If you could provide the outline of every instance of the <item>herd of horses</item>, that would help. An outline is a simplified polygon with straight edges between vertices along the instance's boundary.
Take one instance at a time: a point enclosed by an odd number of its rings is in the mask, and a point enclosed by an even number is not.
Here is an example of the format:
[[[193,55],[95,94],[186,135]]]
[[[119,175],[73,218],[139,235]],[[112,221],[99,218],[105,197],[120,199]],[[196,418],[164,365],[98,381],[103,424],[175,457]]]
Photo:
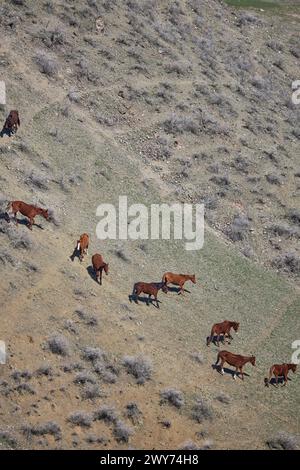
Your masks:
[[[183,295],[185,290],[184,286],[187,281],[197,284],[195,274],[178,274],[170,272],[163,273],[161,282],[151,282],[153,283],[139,282],[135,283],[133,289],[132,293],[129,297],[130,301],[134,300],[137,304],[142,293],[147,295],[146,300],[147,305],[154,300],[157,308],[159,308],[159,302],[157,297],[160,290],[167,294],[170,289],[170,283],[178,288],[178,295]],[[34,220],[36,216],[41,216],[50,221],[48,210],[18,200],[16,201],[10,201],[7,206],[5,215],[8,223],[13,218],[18,227],[18,221],[17,214],[20,213],[28,219],[28,227],[31,231],[35,222]],[[224,364],[226,363],[234,367],[233,378],[240,376],[244,381],[244,366],[249,363],[255,366],[256,360],[255,356],[244,356],[232,353],[226,350],[218,351],[217,360],[214,366],[223,376],[224,372]],[[227,338],[229,345],[233,338],[231,334],[232,329],[237,333],[240,325],[239,322],[225,320],[221,323],[215,323],[212,327],[210,335],[205,341],[208,347],[212,342],[220,347],[220,339],[224,345]],[[267,387],[271,382],[274,386],[273,375],[275,379],[276,386],[278,386],[279,379],[283,380],[283,387],[287,384],[289,371],[296,372],[297,365],[289,363],[271,365],[269,372],[269,377],[264,379]],[[102,276],[103,270],[108,276],[109,268],[109,264],[105,262],[101,254],[95,253],[92,257],[92,264],[95,281],[102,285]],[[84,256],[88,254],[90,238],[87,233],[83,233],[77,241],[73,253],[70,258],[73,262],[77,255],[81,264],[84,260]],[[15,133],[20,125],[19,115],[18,111],[11,111],[5,122],[1,135],[6,134],[10,136]]]

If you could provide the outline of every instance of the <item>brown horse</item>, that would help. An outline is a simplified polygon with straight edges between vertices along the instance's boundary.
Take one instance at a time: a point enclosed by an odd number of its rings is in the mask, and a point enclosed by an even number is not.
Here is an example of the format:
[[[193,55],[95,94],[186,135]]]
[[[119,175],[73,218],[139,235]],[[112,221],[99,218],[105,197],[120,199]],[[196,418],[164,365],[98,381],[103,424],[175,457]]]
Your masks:
[[[104,262],[102,255],[101,255],[97,253],[92,256],[92,263],[96,279],[96,282],[97,280],[101,286],[102,284],[102,271],[104,270],[107,276],[108,274],[108,270],[109,266],[108,263]]]
[[[4,124],[1,134],[2,135],[5,133],[9,135],[9,136],[13,133],[15,133],[20,125],[20,123],[19,114],[17,110],[11,110]]]
[[[233,377],[235,380],[237,373],[238,375],[238,370],[240,371],[242,378],[242,380],[244,380],[244,376],[243,369],[246,363],[250,362],[254,367],[256,359],[255,356],[247,356],[237,355],[227,351],[223,350],[218,353],[217,360],[215,364],[217,366],[220,360],[221,360],[220,369],[220,371],[223,376],[224,372],[223,366],[225,362],[235,367],[236,369],[234,375],[233,373]]]
[[[271,382],[272,376],[274,375],[276,380],[276,384],[278,387],[278,379],[279,377],[283,377],[284,381],[283,387],[287,384],[288,376],[288,374],[291,369],[294,374],[296,372],[297,366],[296,364],[289,363],[285,363],[283,364],[275,364],[271,366],[269,373],[269,379],[266,378],[265,381],[266,387],[267,385],[268,387]]]
[[[79,253],[79,258],[80,262],[82,262],[85,254],[87,255],[88,254],[89,240],[89,235],[85,233],[81,235],[79,240],[77,240],[77,243],[73,253],[71,257],[72,261],[74,261],[75,254],[78,253]]]
[[[223,336],[223,344],[225,341],[226,334],[231,341],[233,338],[230,333],[232,327],[237,334],[239,327],[239,322],[225,320],[221,323],[215,323],[212,328],[210,336],[207,339],[207,347],[212,342],[215,336],[217,337],[217,344],[219,348],[220,337]]]
[[[178,294],[183,294],[184,290],[183,286],[188,280],[192,281],[194,284],[196,283],[195,274],[191,275],[187,274],[177,274],[169,272],[165,272],[162,278],[162,282],[167,286],[168,284],[172,284],[180,287]]]
[[[130,300],[133,298],[137,304],[138,302],[138,298],[141,293],[143,293],[148,294],[148,298],[146,300],[147,305],[149,305],[150,300],[152,295],[153,296],[156,303],[157,308],[159,308],[159,304],[158,302],[157,295],[159,290],[162,289],[165,294],[169,291],[163,282],[157,283],[152,283],[138,282],[134,284],[134,285],[132,293]]]
[[[29,219],[28,227],[31,231],[34,223],[34,218],[38,215],[43,216],[47,220],[49,220],[48,210],[28,204],[22,201],[12,201],[7,205],[6,211],[8,215],[12,214],[17,226],[18,224],[17,213],[19,212],[25,216]]]

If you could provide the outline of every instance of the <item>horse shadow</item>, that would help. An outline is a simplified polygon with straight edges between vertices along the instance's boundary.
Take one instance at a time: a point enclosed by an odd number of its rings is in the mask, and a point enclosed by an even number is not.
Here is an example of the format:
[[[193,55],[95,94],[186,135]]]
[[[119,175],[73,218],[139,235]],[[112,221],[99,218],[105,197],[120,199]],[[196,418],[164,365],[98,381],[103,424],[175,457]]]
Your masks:
[[[4,127],[0,133],[0,136],[1,138],[6,135],[9,137],[11,137],[12,134],[13,136],[14,132],[10,129],[6,128],[6,130]]]
[[[227,335],[225,339],[225,336],[221,336],[219,341],[222,346],[225,346],[226,344],[230,345],[232,340],[227,337]],[[218,343],[217,341],[218,335],[215,335],[211,341],[211,344],[216,345],[214,346],[218,347]],[[207,336],[206,340],[206,344],[210,337],[211,336]]]
[[[173,287],[167,286],[169,292],[174,292],[178,294],[179,294],[180,290],[180,287],[176,287],[172,286]],[[184,288],[183,287],[183,291],[189,293],[190,293],[192,292],[188,290]]]
[[[278,377],[278,385],[276,383],[276,378],[274,377],[273,376],[269,382],[269,379],[266,377],[264,380],[265,386],[269,387],[268,386],[270,385],[275,386],[273,387],[277,388],[277,386],[285,384],[284,383],[284,377]],[[289,381],[291,380],[288,376],[287,379]]]
[[[99,285],[100,285],[98,281],[97,280],[96,275],[94,269],[92,265],[89,265],[86,269],[90,277]]]
[[[75,257],[79,258],[79,250],[78,252],[77,247],[75,247],[71,256],[70,257],[71,261],[73,262],[75,258]]]
[[[235,370],[230,369],[226,367],[223,367],[224,373],[225,374],[233,376],[232,377],[233,379],[234,375],[237,375],[240,379],[241,377],[241,376],[240,372],[235,373]],[[212,364],[212,368],[218,372],[221,376],[221,370],[220,365],[216,364]],[[244,372],[244,376],[245,376],[249,377],[250,375],[248,373]]]
[[[138,301],[143,303],[147,305],[148,307],[151,303],[155,308],[159,308],[159,305],[156,304],[156,300],[154,298],[150,298],[150,299],[147,297],[146,296],[142,297],[131,294],[128,297],[130,302],[134,301],[137,305],[138,303]],[[159,300],[157,300],[158,304],[162,302]]]
[[[10,223],[11,220],[10,219],[8,214],[6,213],[8,212],[3,212],[5,213],[1,213],[0,216],[0,220],[4,220],[8,223]]]
[[[14,218],[10,218],[8,213],[6,212],[0,214],[0,220],[4,220],[8,223],[14,222],[13,223],[16,225]],[[22,225],[25,226],[29,228],[29,221],[25,218],[19,219],[18,217],[18,225]],[[39,224],[35,222],[33,225],[34,226],[38,227],[39,229],[44,230],[44,227]]]

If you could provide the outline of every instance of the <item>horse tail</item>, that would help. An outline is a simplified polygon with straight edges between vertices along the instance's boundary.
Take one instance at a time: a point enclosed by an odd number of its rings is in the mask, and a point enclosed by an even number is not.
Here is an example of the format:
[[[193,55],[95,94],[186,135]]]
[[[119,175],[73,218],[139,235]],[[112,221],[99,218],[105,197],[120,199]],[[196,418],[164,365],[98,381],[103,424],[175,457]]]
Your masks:
[[[211,332],[209,337],[207,337],[207,346],[209,346],[210,342],[213,340],[214,336],[214,327],[212,327]]]
[[[10,201],[7,206],[6,208],[6,212],[8,213],[11,212],[12,206],[12,202]]]
[[[268,384],[272,382],[271,381],[273,374],[274,370],[274,366],[271,366],[270,370],[269,371],[269,375]]]
[[[136,284],[134,284],[132,294],[132,296],[135,296],[137,292]]]

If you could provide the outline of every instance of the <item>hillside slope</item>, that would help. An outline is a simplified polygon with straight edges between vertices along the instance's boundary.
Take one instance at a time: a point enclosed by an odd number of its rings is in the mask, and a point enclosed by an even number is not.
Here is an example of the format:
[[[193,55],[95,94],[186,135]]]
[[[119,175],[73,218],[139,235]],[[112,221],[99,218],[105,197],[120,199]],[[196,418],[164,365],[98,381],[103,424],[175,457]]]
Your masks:
[[[283,27],[278,17],[233,11],[221,3],[212,1],[160,2],[68,2],[50,1],[37,8],[34,1],[6,2],[1,7],[1,76],[6,82],[8,98],[7,109],[20,109],[21,127],[16,136],[0,138],[1,192],[2,211],[9,200],[20,199],[53,209],[55,222],[38,221],[32,232],[0,219],[1,318],[0,339],[5,340],[9,352],[7,365],[0,367],[0,441],[3,447],[32,448],[181,448],[187,446],[226,448],[263,448],[275,432],[282,431],[293,435],[298,433],[299,396],[297,374],[284,389],[264,388],[264,378],[271,363],[290,361],[292,341],[299,338],[298,233],[296,203],[299,194],[297,108],[289,104],[290,83],[299,57],[296,41],[297,23],[291,17],[289,32],[277,40]],[[99,241],[96,237],[96,207],[103,202],[117,203],[119,195],[127,195],[130,203],[206,201],[207,224],[203,251],[188,253],[179,241]],[[212,323],[226,319],[241,321],[240,333],[228,347],[232,352],[257,355],[257,367],[247,366],[245,381],[233,381],[228,373],[223,378],[212,368],[218,349],[204,344]],[[159,281],[164,270],[196,273],[198,284],[186,287],[191,291],[181,298],[174,292],[159,295],[160,308],[128,302],[134,281]],[[69,260],[79,233],[91,233],[90,255],[98,250],[110,264],[110,272],[100,288],[89,274],[90,256],[82,263]],[[125,370],[124,356],[144,357],[143,375],[150,378],[141,384]],[[161,401],[160,392],[168,387],[183,393],[180,408]],[[103,405],[114,408],[108,414],[97,412]],[[233,217],[243,218],[244,223],[232,226]],[[270,225],[283,225],[287,230],[282,233]],[[49,337],[56,340],[52,352],[49,348]],[[93,356],[85,348],[98,348]]]

